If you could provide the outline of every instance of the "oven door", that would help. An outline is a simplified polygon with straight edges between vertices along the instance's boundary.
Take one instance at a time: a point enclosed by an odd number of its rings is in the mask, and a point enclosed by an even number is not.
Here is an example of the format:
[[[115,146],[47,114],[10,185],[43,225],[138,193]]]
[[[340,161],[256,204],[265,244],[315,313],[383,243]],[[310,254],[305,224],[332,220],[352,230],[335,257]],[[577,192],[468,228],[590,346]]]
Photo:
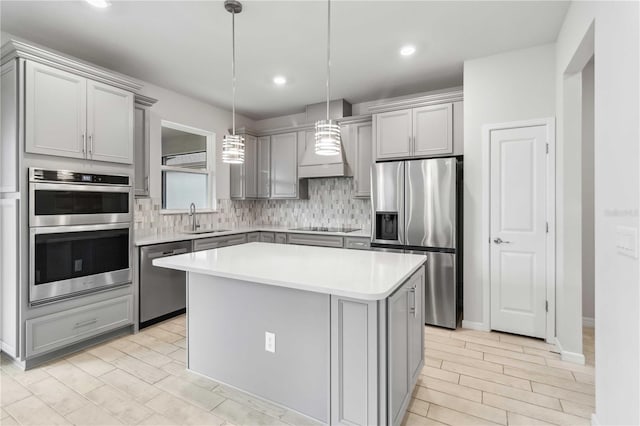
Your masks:
[[[92,225],[34,228],[30,228],[30,239],[29,280],[30,284],[29,299],[31,304],[37,304],[104,289],[108,287],[130,284],[132,279],[130,245],[132,233],[130,224],[109,224],[107,225]]]
[[[29,227],[48,226],[57,226],[91,224],[132,222],[131,201],[131,186],[54,183],[41,183],[31,182],[29,189]]]

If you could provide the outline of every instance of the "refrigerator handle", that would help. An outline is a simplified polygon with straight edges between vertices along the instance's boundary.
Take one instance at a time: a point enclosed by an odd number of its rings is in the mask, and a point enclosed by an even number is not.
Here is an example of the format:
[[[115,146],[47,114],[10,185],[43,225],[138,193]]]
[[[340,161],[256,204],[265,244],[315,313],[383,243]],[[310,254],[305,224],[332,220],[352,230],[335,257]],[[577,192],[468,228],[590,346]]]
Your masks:
[[[402,245],[406,244],[405,235],[406,223],[405,214],[406,216],[405,203],[405,190],[406,168],[406,162],[402,161],[400,164],[398,170],[396,193],[398,194],[397,200],[398,204],[397,208],[398,210],[398,236],[399,244]]]

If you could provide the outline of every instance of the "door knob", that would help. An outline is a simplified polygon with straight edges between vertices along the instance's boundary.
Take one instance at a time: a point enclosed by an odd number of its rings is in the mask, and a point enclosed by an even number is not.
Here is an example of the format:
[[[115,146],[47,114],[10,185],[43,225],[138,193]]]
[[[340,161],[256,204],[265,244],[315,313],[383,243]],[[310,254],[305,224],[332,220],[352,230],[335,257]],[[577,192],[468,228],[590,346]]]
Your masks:
[[[512,243],[509,241],[505,241],[498,237],[499,238],[494,239],[494,243],[497,244],[508,244]]]

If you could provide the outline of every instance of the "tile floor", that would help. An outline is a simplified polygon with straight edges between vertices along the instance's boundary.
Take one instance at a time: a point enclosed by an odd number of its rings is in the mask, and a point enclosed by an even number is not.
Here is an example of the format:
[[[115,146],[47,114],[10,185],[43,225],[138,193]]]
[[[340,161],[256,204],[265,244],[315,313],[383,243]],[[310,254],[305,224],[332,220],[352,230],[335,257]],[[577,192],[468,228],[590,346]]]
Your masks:
[[[5,426],[17,424],[137,425],[168,425],[183,424],[206,425],[306,425],[314,422],[297,414],[256,399],[185,370],[185,316],[148,328],[136,335],[126,336],[26,372],[22,371],[5,359],[0,363],[0,425]],[[426,358],[423,373],[413,395],[409,412],[404,421],[404,425],[536,425],[540,424],[587,425],[594,405],[593,330],[585,331],[585,352],[591,365],[581,366],[560,361],[558,355],[550,352],[553,348],[541,341],[494,332],[488,333],[466,330],[451,331],[427,326],[425,332]]]

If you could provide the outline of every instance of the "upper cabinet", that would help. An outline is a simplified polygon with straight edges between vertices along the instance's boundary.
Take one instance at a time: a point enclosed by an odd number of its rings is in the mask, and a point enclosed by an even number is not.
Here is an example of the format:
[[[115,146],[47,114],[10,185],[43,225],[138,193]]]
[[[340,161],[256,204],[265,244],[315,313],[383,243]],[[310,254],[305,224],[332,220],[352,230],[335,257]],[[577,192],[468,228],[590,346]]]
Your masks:
[[[453,108],[451,103],[446,104],[421,107],[412,110],[413,156],[424,156],[445,155],[453,153],[453,137],[452,118]]]
[[[88,79],[41,63],[26,61],[25,96],[25,151],[32,153],[131,164],[133,163],[133,142],[134,124],[133,93],[119,88]]]
[[[270,185],[271,155],[271,140],[270,136],[263,136],[258,138],[257,143],[257,167],[256,165],[257,173],[257,198],[266,199],[270,198],[271,189]]]
[[[372,124],[370,116],[369,118],[355,122],[349,122],[341,125],[342,139],[346,155],[347,164],[353,177],[353,191],[352,193],[354,198],[366,198],[370,197],[371,185],[370,174],[372,165],[375,161],[373,150],[372,129]]]
[[[230,164],[230,182],[231,186],[230,195],[232,199],[246,199],[257,198],[258,192],[258,184],[257,180],[258,176],[257,169],[258,160],[257,139],[255,136],[244,134],[245,144],[245,160],[243,164]]]
[[[374,111],[373,120],[375,155],[376,160],[435,157],[457,155],[463,155],[463,110],[462,91],[455,91],[450,93],[440,93],[413,99],[405,99],[387,104],[377,105],[369,109]]]
[[[136,197],[149,197],[149,169],[150,158],[149,154],[150,144],[150,107],[158,100],[140,95],[136,95],[134,107],[134,188]]]
[[[298,136],[296,132],[271,135],[271,198],[299,198],[300,184],[298,177]]]

